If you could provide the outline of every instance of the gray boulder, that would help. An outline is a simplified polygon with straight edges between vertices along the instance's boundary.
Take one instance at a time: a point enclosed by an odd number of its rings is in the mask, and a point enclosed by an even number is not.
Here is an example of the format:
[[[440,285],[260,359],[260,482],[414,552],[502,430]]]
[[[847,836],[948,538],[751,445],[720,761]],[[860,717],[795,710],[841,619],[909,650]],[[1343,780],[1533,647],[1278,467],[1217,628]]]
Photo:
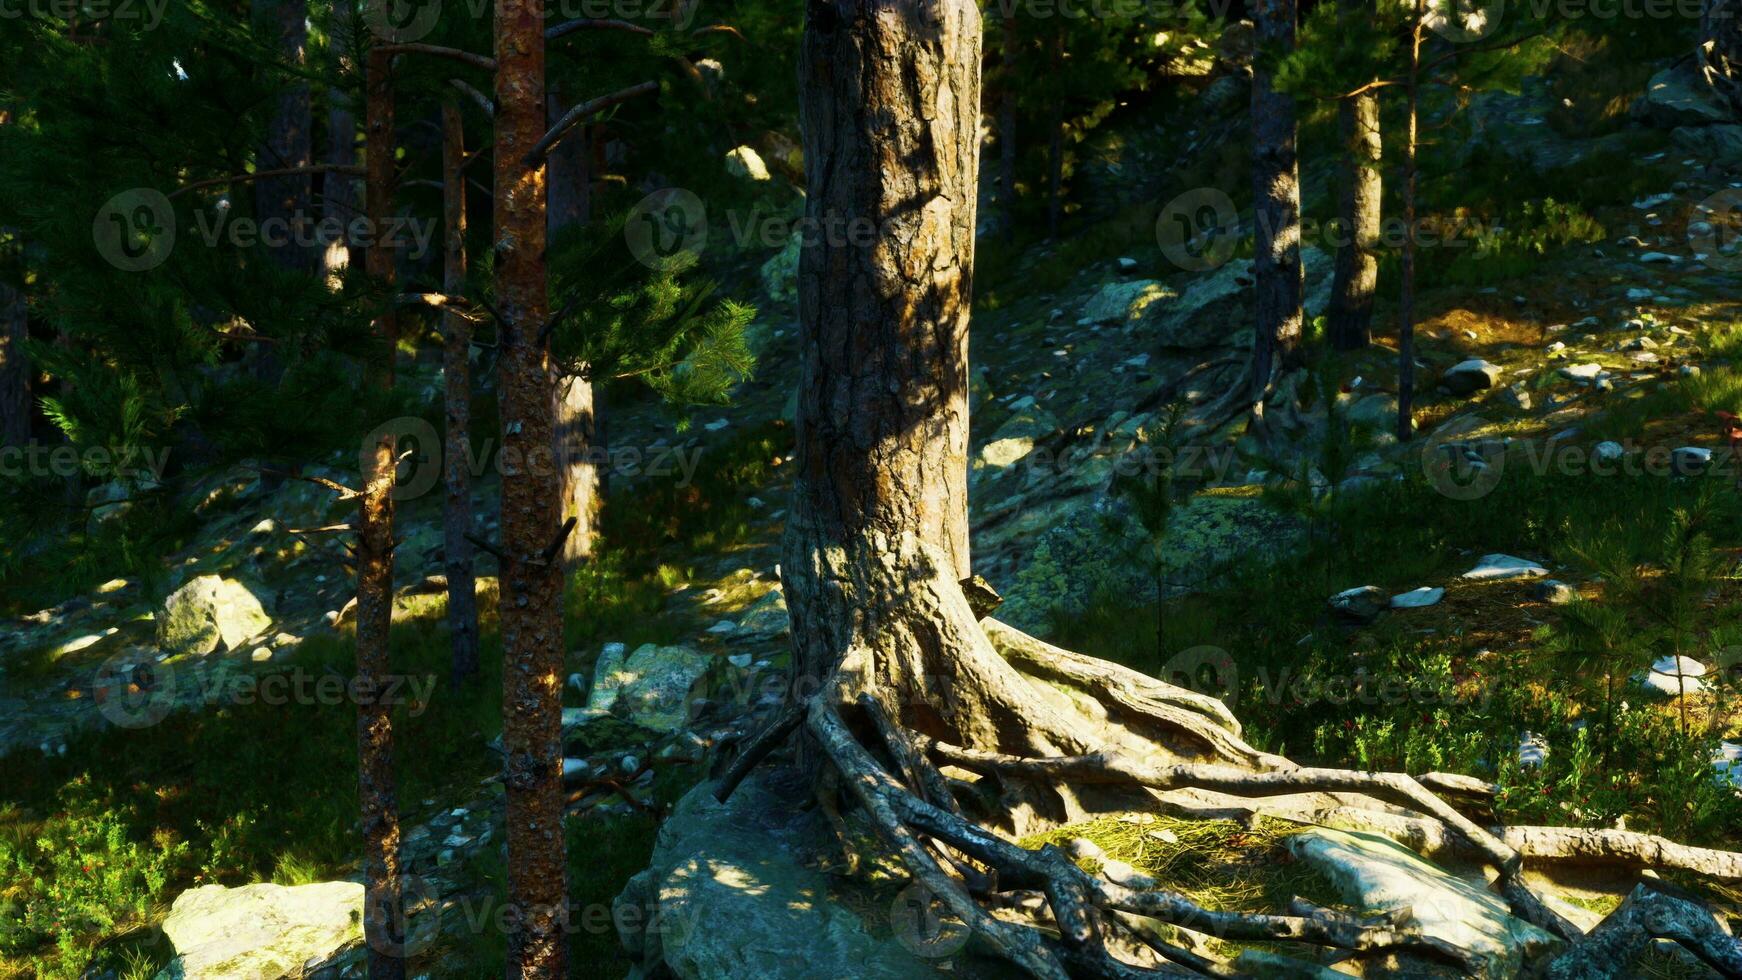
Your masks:
[[[669,732],[682,728],[688,720],[693,695],[714,662],[714,657],[687,647],[645,644],[628,654],[622,644],[607,644],[596,665],[586,707],[592,712],[610,712],[618,717],[654,731]]]
[[[752,976],[763,980],[810,980],[819,976],[896,980],[931,975],[947,965],[954,976],[986,976],[974,968],[960,924],[946,918],[915,923],[909,915],[935,916],[929,907],[916,908],[905,891],[882,894],[862,882],[828,874],[822,866],[840,848],[819,811],[803,809],[807,798],[803,780],[790,770],[766,769],[753,773],[723,805],[714,798],[714,783],[702,783],[685,796],[660,830],[649,869],[632,879],[613,907],[620,940],[646,976],[666,970],[686,980]]]
[[[1666,129],[1690,125],[1694,126],[1731,122],[1729,110],[1695,70],[1690,61],[1661,71],[1649,79],[1644,96],[1634,105],[1633,112],[1646,123]]]
[[[190,581],[170,595],[156,615],[156,637],[158,646],[167,652],[200,655],[208,654],[220,648],[235,649],[250,638],[264,633],[273,624],[258,599],[240,582],[215,575],[204,575]]]

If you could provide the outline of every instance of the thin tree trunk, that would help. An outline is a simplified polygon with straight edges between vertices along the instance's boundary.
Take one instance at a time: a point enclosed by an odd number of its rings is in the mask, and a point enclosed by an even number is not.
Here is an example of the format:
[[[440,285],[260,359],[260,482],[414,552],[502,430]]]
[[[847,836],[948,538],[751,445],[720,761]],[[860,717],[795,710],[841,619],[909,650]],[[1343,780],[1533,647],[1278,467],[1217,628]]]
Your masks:
[[[1049,125],[1049,172],[1048,227],[1049,238],[1057,240],[1062,222],[1063,200],[1064,146],[1064,105],[1061,97],[1055,95],[1052,104],[1052,114]],[[1059,34],[1055,37],[1052,52],[1052,65],[1055,72],[1062,67],[1063,49],[1063,27],[1058,27]]]
[[[328,89],[325,163],[339,167],[355,166],[357,157],[356,142],[357,124],[351,96],[339,83],[339,78],[351,65],[350,36],[352,19],[348,12],[348,3],[340,2],[333,7],[330,41],[333,82]],[[335,219],[346,227],[361,213],[357,182],[341,172],[329,171],[323,178],[323,218]],[[354,258],[348,245],[341,243],[325,243],[327,247],[323,259],[324,271],[330,276],[349,265]]]
[[[781,570],[793,621],[795,697],[807,696],[840,666],[855,641],[846,623],[879,622],[881,642],[901,646],[905,631],[883,616],[902,600],[879,583],[894,564],[917,548],[935,559],[935,575],[953,584],[970,573],[966,494],[968,338],[978,164],[980,12],[971,0],[942,0],[921,13],[922,5],[868,0],[816,0],[808,8],[800,77],[808,220],[849,222],[887,230],[870,243],[853,236],[808,240],[800,259],[800,373],[796,481]],[[949,680],[918,667],[926,652],[916,647],[887,680],[897,688],[907,681],[915,711],[943,700],[931,687]]]
[[[478,671],[478,630],[473,547],[467,536],[473,528],[469,460],[471,324],[467,314],[448,308],[442,313],[445,418],[444,463],[444,555],[448,589],[448,619],[451,641],[451,682],[456,689]],[[443,143],[442,160],[445,239],[443,290],[450,295],[464,294],[467,274],[465,156],[463,118],[457,105],[449,101],[442,106]]]
[[[1272,67],[1264,56],[1254,57],[1252,86],[1256,328],[1251,385],[1254,413],[1262,418],[1263,403],[1277,371],[1292,367],[1297,358],[1301,332],[1303,279],[1300,257],[1300,202],[1296,148],[1296,112],[1292,96],[1273,90]],[[1257,0],[1254,10],[1257,44],[1261,52],[1287,52],[1295,46],[1296,0]]]
[[[1401,291],[1399,309],[1398,414],[1396,434],[1399,440],[1407,443],[1413,436],[1412,406],[1415,368],[1414,341],[1414,308],[1416,249],[1416,214],[1419,60],[1422,32],[1423,0],[1415,0],[1415,13],[1411,36],[1406,89],[1407,101],[1403,172],[1403,217],[1405,233],[1401,257]]]
[[[31,431],[30,367],[22,346],[28,334],[27,306],[24,293],[8,283],[0,282],[0,447],[22,447],[29,442]]]
[[[403,980],[404,916],[399,862],[400,835],[396,796],[392,705],[379,698],[358,697],[359,764],[366,896],[364,930],[369,947],[370,980]],[[390,649],[393,561],[393,535],[396,438],[383,433],[366,463],[357,555],[358,572],[356,650],[358,682],[363,690],[381,692],[391,669]],[[394,189],[394,101],[389,54],[370,53],[367,69],[367,210],[375,228],[385,227]],[[391,245],[379,237],[366,254],[367,272],[384,291],[390,292],[395,279],[395,259]],[[392,345],[397,333],[394,311],[387,305],[375,325],[388,348],[385,360],[372,366],[373,383],[385,389],[393,385]]]
[[[525,162],[546,128],[544,6],[541,0],[498,0],[495,21],[496,52],[495,231],[499,303],[505,323],[498,377],[504,468],[501,487],[502,591],[500,618],[504,651],[503,714],[510,923],[507,976],[512,980],[556,980],[568,973],[565,936],[566,873],[560,731],[563,643],[561,562],[543,560],[559,548],[560,483],[551,451],[553,436],[551,362],[538,339],[547,317],[546,270],[546,175],[544,165]]]
[[[289,241],[265,243],[275,262],[288,269],[313,269],[316,253],[301,243],[309,223],[312,198],[312,174],[266,177],[254,182],[255,214],[258,221],[283,222],[289,230]],[[311,161],[311,110],[308,84],[297,82],[286,85],[277,97],[264,142],[257,155],[258,169],[307,168]],[[305,65],[307,0],[252,0],[252,16],[258,31],[270,42],[285,71],[298,71]]]
[[[1001,21],[1001,55],[1002,81],[998,120],[998,135],[1000,151],[1000,198],[1005,214],[1005,239],[1014,240],[1017,222],[1016,210],[1017,196],[1016,186],[1018,153],[1017,136],[1017,56],[1018,48],[1015,17],[1011,10],[1007,10]]]
[[[1339,105],[1339,128],[1344,151],[1340,159],[1339,216],[1345,240],[1338,242],[1329,317],[1329,331],[1332,347],[1342,352],[1366,348],[1370,342],[1372,308],[1376,286],[1381,227],[1382,192],[1381,159],[1382,152],[1378,92],[1372,91],[1342,99]],[[1340,18],[1374,17],[1374,0],[1345,0],[1339,9]]]
[[[576,526],[564,543],[563,562],[568,570],[592,555],[596,542],[604,486],[599,423],[602,407],[593,382],[584,376],[562,375],[554,379],[554,440],[561,480],[562,517],[576,519]],[[584,225],[590,206],[590,127],[582,127],[554,149],[547,161],[549,194],[548,231],[553,238],[563,229]],[[547,99],[547,123],[554,124],[567,109],[555,95]]]

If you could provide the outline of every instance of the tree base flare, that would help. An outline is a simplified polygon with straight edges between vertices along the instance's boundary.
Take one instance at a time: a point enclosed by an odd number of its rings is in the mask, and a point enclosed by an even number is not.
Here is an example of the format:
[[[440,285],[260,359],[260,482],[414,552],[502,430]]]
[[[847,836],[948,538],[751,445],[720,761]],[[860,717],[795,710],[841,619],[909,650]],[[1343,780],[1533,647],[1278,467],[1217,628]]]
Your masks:
[[[1464,967],[1466,952],[1407,923],[1322,909],[1297,901],[1281,915],[1213,911],[1141,874],[1093,875],[1054,847],[1025,850],[1010,837],[1116,810],[1157,809],[1184,793],[1229,801],[1228,806],[1300,819],[1331,814],[1371,816],[1364,828],[1475,857],[1494,870],[1494,887],[1515,915],[1577,948],[1586,937],[1527,887],[1521,871],[1534,850],[1547,859],[1650,866],[1652,854],[1674,858],[1675,866],[1726,875],[1739,856],[1660,842],[1546,828],[1488,828],[1463,811],[1487,808],[1495,789],[1479,780],[1447,774],[1408,775],[1301,766],[1246,744],[1238,723],[1220,702],[1110,663],[1059,649],[992,619],[978,620],[935,552],[909,543],[869,566],[860,561],[823,569],[810,582],[830,581],[833,602],[905,586],[902,621],[834,638],[845,645],[839,667],[818,690],[794,699],[765,731],[748,741],[718,783],[720,799],[795,732],[829,778],[818,784],[862,811],[913,880],[949,909],[991,952],[1039,978],[1233,976],[1250,963],[1221,961],[1134,925],[1142,918],[1229,942],[1299,943],[1349,957],[1406,953]],[[1702,960],[1727,963],[1742,947],[1728,935],[1680,930],[1667,938],[1697,942]],[[935,706],[937,677],[948,676],[954,697]],[[803,583],[794,612],[805,611]]]

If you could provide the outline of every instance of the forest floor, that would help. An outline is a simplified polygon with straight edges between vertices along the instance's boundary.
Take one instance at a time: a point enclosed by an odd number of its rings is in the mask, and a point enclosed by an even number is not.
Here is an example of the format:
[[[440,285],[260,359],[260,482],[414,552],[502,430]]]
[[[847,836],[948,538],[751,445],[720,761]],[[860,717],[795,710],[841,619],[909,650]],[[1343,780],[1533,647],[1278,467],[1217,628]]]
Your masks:
[[[973,346],[976,557],[1017,620],[1056,642],[1223,695],[1259,747],[1340,766],[1473,772],[1500,784],[1499,819],[1629,827],[1714,846],[1742,836],[1742,675],[1742,492],[1719,411],[1742,412],[1742,273],[1694,259],[1686,225],[1738,175],[1687,159],[1654,130],[1609,153],[1607,198],[1554,210],[1538,204],[1597,163],[1513,178],[1493,232],[1464,252],[1429,255],[1419,334],[1421,439],[1406,448],[1386,438],[1396,374],[1395,339],[1382,331],[1373,350],[1320,364],[1300,389],[1300,438],[1273,455],[1227,432],[1180,431],[1144,399],[1191,360],[1239,344],[1241,259],[1207,278],[1171,271],[1153,244],[1153,214],[1094,222],[1068,242],[985,246]],[[109,581],[8,626],[0,652],[0,977],[152,976],[173,953],[157,926],[180,891],[202,883],[305,883],[355,875],[354,716],[343,698],[243,696],[268,676],[313,684],[349,672],[349,592],[337,542],[285,531],[328,523],[337,510],[319,486],[262,487],[256,473],[212,473],[160,578]],[[705,775],[700,754],[776,698],[787,660],[782,628],[770,626],[792,439],[784,414],[794,383],[791,308],[769,302],[763,372],[726,409],[703,411],[683,430],[653,404],[613,405],[613,443],[693,474],[620,474],[605,517],[604,552],[568,584],[569,707],[583,710],[607,644],[686,646],[711,664],[682,695],[690,714],[669,732],[579,714],[568,745],[584,766],[571,825],[571,895],[579,908],[607,907],[652,851],[662,812]],[[499,974],[503,935],[466,924],[501,896],[505,871],[493,740],[500,732],[493,578],[482,580],[485,674],[466,688],[448,687],[443,599],[425,578],[440,571],[439,499],[402,504],[395,670],[432,685],[401,712],[399,771],[410,870],[441,893],[443,930],[420,949],[413,967],[441,977]],[[273,621],[260,643],[157,665],[177,708],[144,728],[115,725],[100,697],[105,665],[151,647],[157,606],[173,586],[208,572],[249,583]],[[1263,880],[1276,841],[1256,838],[1226,879],[1193,886],[1235,904],[1302,882]],[[620,975],[630,968],[610,924],[576,931],[575,976]],[[1437,604],[1349,617],[1328,606],[1330,596],[1368,585],[1387,596],[1444,587]],[[1462,577],[1491,553],[1528,558],[1568,589],[1543,591],[1541,577],[1482,581]],[[1142,853],[1117,823],[1074,830],[1117,856],[1165,874],[1171,855]],[[1654,661],[1679,654],[1704,670],[1680,696],[1643,689]],[[1498,380],[1468,395],[1435,389],[1448,368],[1474,357],[1497,367]],[[1629,883],[1592,881],[1566,895],[1606,912]],[[1119,468],[1167,444],[1173,467]],[[479,485],[480,514],[494,511],[493,481]],[[1668,976],[1687,971],[1668,956],[1647,968]],[[1707,891],[1735,917],[1740,896]],[[1215,395],[1213,374],[1186,407]],[[1674,451],[1714,449],[1710,462]]]

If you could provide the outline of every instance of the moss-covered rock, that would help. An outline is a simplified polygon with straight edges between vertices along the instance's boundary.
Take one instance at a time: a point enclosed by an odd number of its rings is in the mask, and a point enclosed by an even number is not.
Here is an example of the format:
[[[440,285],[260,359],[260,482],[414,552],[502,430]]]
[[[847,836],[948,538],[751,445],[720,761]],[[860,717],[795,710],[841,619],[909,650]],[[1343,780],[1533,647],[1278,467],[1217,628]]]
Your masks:
[[[266,631],[273,623],[253,593],[243,583],[216,575],[202,575],[188,582],[171,595],[157,615],[156,640],[160,649],[177,654],[205,655],[219,649],[234,649],[248,639]]]

